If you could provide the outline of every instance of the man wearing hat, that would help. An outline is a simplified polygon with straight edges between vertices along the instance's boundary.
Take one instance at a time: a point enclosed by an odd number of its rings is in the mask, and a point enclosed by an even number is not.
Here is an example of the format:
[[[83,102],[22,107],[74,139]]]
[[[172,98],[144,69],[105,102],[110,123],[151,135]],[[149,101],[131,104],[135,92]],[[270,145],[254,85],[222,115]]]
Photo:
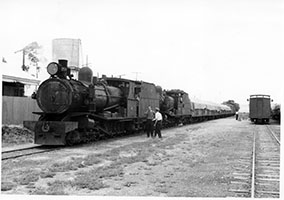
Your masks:
[[[154,121],[155,133],[154,137],[156,137],[157,133],[158,135],[159,136],[157,137],[162,138],[161,133],[162,117],[161,113],[159,112],[159,108],[156,107],[155,110],[155,118],[152,120]]]

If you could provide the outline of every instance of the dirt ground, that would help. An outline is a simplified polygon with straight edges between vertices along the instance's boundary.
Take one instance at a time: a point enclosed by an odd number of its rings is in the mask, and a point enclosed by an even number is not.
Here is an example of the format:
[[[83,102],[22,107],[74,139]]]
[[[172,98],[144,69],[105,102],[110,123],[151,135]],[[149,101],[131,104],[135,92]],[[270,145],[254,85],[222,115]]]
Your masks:
[[[225,119],[221,119],[162,130],[163,138],[147,138],[145,134],[112,139],[85,145],[81,147],[66,148],[62,150],[20,158],[14,160],[2,161],[1,188],[2,195],[18,194],[71,195],[124,196],[152,196],[189,197],[231,197],[232,195],[229,191],[229,187],[237,160],[249,154],[252,138],[251,123],[246,120],[238,121],[233,117]]]

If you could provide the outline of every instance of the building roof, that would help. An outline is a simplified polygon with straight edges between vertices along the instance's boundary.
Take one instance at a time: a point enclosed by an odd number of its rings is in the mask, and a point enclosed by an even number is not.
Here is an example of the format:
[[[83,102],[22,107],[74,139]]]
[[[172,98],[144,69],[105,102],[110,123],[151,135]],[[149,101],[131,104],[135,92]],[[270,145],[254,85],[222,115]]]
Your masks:
[[[41,80],[32,79],[24,78],[13,76],[6,75],[2,75],[2,81],[5,82],[19,82],[25,84],[35,85],[39,85],[40,81]]]
[[[15,69],[16,68],[12,66],[7,63],[2,63],[1,66],[2,82],[19,82],[24,84],[35,85],[39,85],[39,84],[41,81],[30,74],[21,70],[21,68]]]

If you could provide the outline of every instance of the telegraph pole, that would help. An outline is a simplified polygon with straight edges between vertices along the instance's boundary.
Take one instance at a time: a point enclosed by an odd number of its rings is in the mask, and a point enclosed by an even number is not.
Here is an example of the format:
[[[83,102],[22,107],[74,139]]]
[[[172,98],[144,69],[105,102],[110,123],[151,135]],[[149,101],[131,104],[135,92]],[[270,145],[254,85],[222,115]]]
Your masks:
[[[26,71],[24,70],[26,69],[25,62],[25,55],[26,53],[24,48],[22,49],[21,49],[13,53],[17,53],[21,51],[22,51],[23,55],[22,60],[22,70]]]
[[[137,82],[138,74],[141,74],[141,72],[131,72],[136,74],[136,80]]]
[[[84,67],[88,67],[91,66],[91,63],[88,63],[88,54],[86,57],[86,64],[81,65]]]
[[[22,69],[25,69],[25,50],[23,49],[22,53],[23,51],[23,60]]]

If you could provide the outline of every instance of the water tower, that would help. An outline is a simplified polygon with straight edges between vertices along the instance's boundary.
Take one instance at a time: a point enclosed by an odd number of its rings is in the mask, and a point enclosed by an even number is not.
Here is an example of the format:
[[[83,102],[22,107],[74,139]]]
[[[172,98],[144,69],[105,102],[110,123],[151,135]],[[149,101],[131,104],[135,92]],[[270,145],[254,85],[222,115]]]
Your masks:
[[[71,69],[71,72],[74,76],[74,78],[78,79],[78,73],[80,65],[81,67],[81,62],[80,57],[82,57],[81,46],[81,40],[79,39],[63,38],[59,38],[57,39],[53,39],[52,44],[52,60],[57,63],[59,59],[64,59],[68,60],[68,67],[72,68]]]

